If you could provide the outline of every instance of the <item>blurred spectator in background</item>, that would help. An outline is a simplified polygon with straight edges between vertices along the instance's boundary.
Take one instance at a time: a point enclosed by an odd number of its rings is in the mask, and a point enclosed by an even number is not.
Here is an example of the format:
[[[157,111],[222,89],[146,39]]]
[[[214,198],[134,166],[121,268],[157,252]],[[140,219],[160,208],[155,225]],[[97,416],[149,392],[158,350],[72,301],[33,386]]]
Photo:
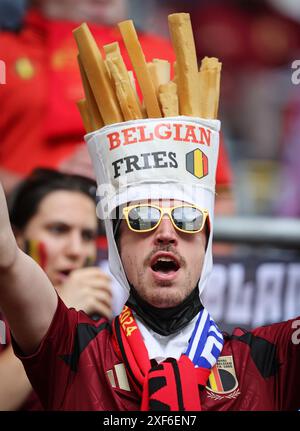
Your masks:
[[[0,30],[8,30],[17,31],[21,27],[24,13],[26,8],[26,0],[0,0]]]
[[[199,61],[205,56],[217,56],[223,64],[220,113],[225,142],[233,164],[237,187],[237,201],[238,211],[243,214],[274,214],[278,199],[278,181],[283,181],[278,176],[283,148],[287,147],[283,142],[284,131],[286,127],[285,111],[295,87],[291,82],[291,64],[296,59],[300,59],[300,9],[298,0],[202,0],[198,2],[190,0],[166,0],[162,2],[151,0],[152,8],[147,4],[149,12],[142,21],[146,28],[166,34],[168,25],[160,16],[177,11],[185,11],[191,14]],[[286,178],[291,189],[295,187],[292,179]]]
[[[19,32],[3,31],[0,35],[0,58],[6,62],[7,75],[6,80],[7,84],[0,86],[2,106],[2,113],[0,120],[1,145],[0,150],[0,178],[7,192],[25,175],[37,166],[54,167],[67,172],[89,176],[93,175],[90,160],[82,138],[84,133],[82,123],[75,102],[83,96],[81,82],[76,58],[77,50],[71,31],[82,21],[88,21],[95,37],[101,45],[118,40],[126,64],[130,67],[129,59],[119,32],[115,26],[117,22],[127,18],[129,14],[129,1],[123,0],[42,0],[29,2],[30,7],[23,19],[23,24]],[[230,191],[231,183],[231,171],[224,147],[221,145],[217,178],[219,199],[216,205],[231,214],[233,201]],[[154,57],[168,59],[172,64],[175,58],[170,42],[157,36],[140,31],[139,37],[146,59],[150,60]]]
[[[75,101],[82,97],[83,93],[77,62],[77,48],[71,32],[80,22],[87,20],[91,22],[91,30],[100,44],[110,43],[113,39],[119,41],[125,61],[128,65],[129,60],[119,33],[113,24],[127,18],[127,0],[96,1],[92,0],[81,1],[77,0],[41,0],[30,2],[30,7],[23,19],[23,26],[19,32],[3,31],[0,36],[0,58],[6,62],[6,84],[0,87],[1,94],[2,112],[0,119],[1,144],[0,157],[1,179],[7,192],[23,176],[27,174],[36,166],[59,167],[67,171],[90,176],[92,172],[90,160],[82,140],[84,132]],[[139,36],[146,56],[151,59],[155,55],[173,61],[174,55],[169,42],[142,32]]]
[[[286,217],[293,217],[300,218],[300,180],[299,178],[300,168],[300,94],[300,85],[295,86],[295,91],[290,100],[286,108],[284,120],[284,124],[282,136],[281,161],[281,167],[279,181],[279,188],[280,202],[276,202],[276,213],[281,216]]]
[[[300,142],[299,138],[300,134],[300,83],[291,76],[291,86],[286,105],[282,108],[283,116],[283,124],[281,136],[280,159],[281,162],[279,176],[279,188],[280,202],[275,202],[275,211],[279,216],[300,218],[300,183],[299,179],[300,165]],[[295,0],[268,0],[280,13],[286,16],[300,27],[300,13],[299,2]],[[294,56],[293,61],[296,60],[300,61],[300,42],[298,33],[297,47],[294,51]],[[292,76],[295,70],[290,70]]]
[[[96,314],[111,317],[111,302],[110,277],[97,267],[95,261],[98,224],[95,205],[95,197],[96,187],[93,181],[78,176],[62,174],[51,170],[38,169],[22,183],[18,187],[10,197],[10,217],[19,246],[36,260],[44,270],[67,306],[84,311],[90,315]],[[0,346],[0,410],[38,410],[42,409],[37,396],[33,393],[22,364],[13,354],[7,329],[8,344]]]
[[[233,157],[237,180],[239,209],[241,213],[274,214],[274,203],[278,198],[278,174],[283,133],[284,110],[289,94],[295,90],[291,82],[291,63],[300,53],[300,27],[294,15],[282,14],[283,9],[288,10],[287,3],[297,3],[277,0],[253,0],[249,1],[235,0],[224,1],[214,0],[194,3],[192,7],[192,17],[198,54],[200,58],[206,55],[219,57],[223,63],[221,119],[226,140],[230,147],[230,153]],[[291,178],[290,186],[294,187],[294,180]],[[279,3],[286,5],[280,8]]]

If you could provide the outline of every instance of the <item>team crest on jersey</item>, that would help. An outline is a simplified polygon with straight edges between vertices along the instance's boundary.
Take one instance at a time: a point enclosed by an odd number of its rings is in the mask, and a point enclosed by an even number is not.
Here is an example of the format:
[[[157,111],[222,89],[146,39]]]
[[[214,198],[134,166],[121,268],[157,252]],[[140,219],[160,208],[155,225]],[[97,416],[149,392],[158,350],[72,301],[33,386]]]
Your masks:
[[[114,367],[106,372],[107,377],[110,383],[113,388],[118,388],[127,391],[131,391],[128,380],[126,372],[125,366],[123,363],[119,363],[121,364],[114,365]]]
[[[217,400],[225,398],[232,399],[237,397],[240,393],[238,386],[238,382],[235,371],[234,363],[232,355],[227,356],[221,356],[219,357],[216,365],[212,368],[211,373],[208,380],[206,388],[208,397]]]
[[[206,176],[208,173],[208,159],[206,155],[199,149],[190,152],[186,154],[186,170],[199,179]]]

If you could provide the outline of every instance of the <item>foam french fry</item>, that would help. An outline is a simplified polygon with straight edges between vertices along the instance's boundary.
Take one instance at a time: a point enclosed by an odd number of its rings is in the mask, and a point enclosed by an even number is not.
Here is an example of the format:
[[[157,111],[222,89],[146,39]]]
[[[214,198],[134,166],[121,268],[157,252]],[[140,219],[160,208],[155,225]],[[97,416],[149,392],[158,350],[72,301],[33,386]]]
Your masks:
[[[214,57],[204,57],[201,62],[200,70],[213,69],[217,69],[220,73],[222,65],[222,64],[223,63],[219,62],[218,58]]]
[[[158,92],[159,86],[157,78],[155,64],[154,66],[153,62],[148,62],[147,65],[148,70],[151,77],[151,78],[154,88],[156,95],[158,95]]]
[[[170,80],[170,64],[167,60],[154,58],[152,61],[155,66],[157,76],[159,84],[160,85],[167,84]]]
[[[120,52],[118,43],[116,42],[111,44],[103,46],[106,53],[106,62],[110,71],[113,82],[114,80],[116,93],[125,121],[139,119],[143,118],[142,113],[129,77],[128,72]]]
[[[161,105],[162,111],[165,117],[178,116],[179,114],[178,100],[177,91],[177,85],[172,81],[171,81],[166,84],[160,85],[159,90],[159,98]]]
[[[87,100],[85,99],[81,99],[76,102],[76,104],[80,113],[83,124],[85,129],[87,133],[91,132],[95,130],[92,124],[91,117],[88,109]]]
[[[84,23],[73,31],[73,32],[78,48],[81,60],[96,101],[98,107],[105,125],[123,121],[123,117],[119,105],[118,101],[109,76],[103,59],[99,49],[86,23]]]
[[[204,67],[208,67],[209,64],[210,68],[214,69],[215,75],[215,106],[214,115],[213,119],[218,117],[218,113],[220,94],[220,87],[221,75],[222,63],[218,61],[218,59],[213,57],[211,58],[205,57],[202,61],[203,68]],[[208,58],[209,62],[205,60]]]
[[[220,80],[221,64],[217,58],[211,58],[205,57],[202,61],[199,73],[199,81],[200,87],[199,91],[200,99],[200,116],[203,118],[210,118],[214,119],[217,118],[219,101],[220,89]]]
[[[90,116],[91,124],[94,130],[101,128],[104,124],[95,99],[83,66],[80,56],[79,54],[77,57],[80,72],[83,86],[86,100],[87,108],[90,114]]]
[[[199,116],[202,118],[214,118],[215,107],[214,86],[214,80],[209,70],[199,70],[199,83],[200,85],[199,90],[200,102],[199,107],[200,105],[200,111]]]
[[[138,103],[143,117],[141,118],[147,118],[147,113],[145,107],[141,102],[138,95],[137,90],[135,77],[133,71],[129,70],[128,72],[130,81],[136,97],[137,103]]]
[[[149,118],[157,118],[161,117],[161,113],[156,93],[146,62],[145,57],[143,52],[134,26],[132,20],[128,20],[120,23],[118,25],[127,50],[136,75],[144,100],[147,113]]]
[[[190,18],[189,14],[185,13],[176,13],[168,16],[169,28],[173,46],[175,51],[176,57],[177,80],[180,111],[180,115],[196,116],[200,116],[199,105],[199,90],[198,69],[196,52]]]
[[[153,59],[153,61],[148,63],[147,64],[154,86],[157,96],[159,92],[159,86],[162,85],[167,84],[170,80],[170,63],[166,60],[157,59]]]
[[[178,76],[177,65],[176,61],[174,62],[173,63],[173,67],[174,73],[173,82],[177,84],[178,82]]]
[[[139,100],[138,97],[135,78],[134,75],[134,73],[130,70],[129,69],[128,73],[131,84],[137,99]]]

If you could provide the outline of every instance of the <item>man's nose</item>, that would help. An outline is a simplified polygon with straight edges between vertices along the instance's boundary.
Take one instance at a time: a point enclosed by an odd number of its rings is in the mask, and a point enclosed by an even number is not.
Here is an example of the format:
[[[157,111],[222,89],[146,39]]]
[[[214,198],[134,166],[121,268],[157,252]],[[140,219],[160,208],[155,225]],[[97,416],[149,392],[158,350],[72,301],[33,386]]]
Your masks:
[[[170,244],[177,245],[178,241],[178,238],[176,230],[168,216],[164,216],[159,226],[155,229],[154,234],[154,239],[155,245]]]

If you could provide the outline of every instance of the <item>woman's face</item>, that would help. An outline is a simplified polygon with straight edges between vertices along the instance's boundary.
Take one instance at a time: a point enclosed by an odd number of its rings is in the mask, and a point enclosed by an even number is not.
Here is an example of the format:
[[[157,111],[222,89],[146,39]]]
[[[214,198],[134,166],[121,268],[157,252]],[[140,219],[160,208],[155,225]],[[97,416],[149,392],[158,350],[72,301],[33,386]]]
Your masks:
[[[45,270],[47,274],[54,286],[58,286],[63,283],[71,271],[83,267],[89,259],[95,259],[96,253],[97,220],[96,216],[95,205],[92,199],[80,192],[59,190],[49,193],[40,203],[36,213],[27,224],[23,231],[17,234],[17,240],[21,249],[24,245],[26,240],[34,240],[40,242],[44,245],[46,256]]]

